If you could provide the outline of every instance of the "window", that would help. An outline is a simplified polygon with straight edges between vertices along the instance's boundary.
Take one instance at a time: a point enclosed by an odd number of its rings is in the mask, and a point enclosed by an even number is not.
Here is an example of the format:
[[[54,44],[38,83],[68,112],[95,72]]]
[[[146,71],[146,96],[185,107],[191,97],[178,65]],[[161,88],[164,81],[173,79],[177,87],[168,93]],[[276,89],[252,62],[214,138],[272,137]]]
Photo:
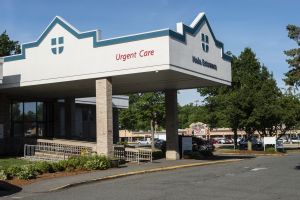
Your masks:
[[[38,123],[37,136],[40,137],[45,137],[46,135],[45,128],[45,124],[43,123]]]
[[[36,102],[25,102],[24,105],[24,121],[36,121]]]
[[[201,35],[202,45],[202,47],[203,51],[207,53],[209,50],[209,38],[207,34],[206,36],[203,32]]]
[[[17,122],[13,123],[12,129],[13,127],[12,132],[13,130],[13,136],[16,137],[22,137],[23,133],[23,123],[22,123]]]
[[[37,133],[37,129],[36,122],[24,122],[24,136],[27,137],[36,137]]]
[[[44,110],[44,106],[43,102],[37,102],[37,108],[36,106],[37,112],[36,110],[37,114],[37,121],[43,121],[44,118],[45,120],[44,114],[45,114]]]
[[[14,121],[23,121],[23,103],[21,102],[16,102],[12,104],[12,117]]]
[[[11,135],[15,137],[45,137],[53,135],[53,125],[54,127],[53,118],[53,104],[45,102],[13,102],[11,105]]]
[[[58,55],[56,54],[61,54],[63,52],[64,46],[63,47],[64,41],[64,37],[59,37],[57,38],[52,38],[51,40],[51,44],[52,48],[51,49],[53,54]]]

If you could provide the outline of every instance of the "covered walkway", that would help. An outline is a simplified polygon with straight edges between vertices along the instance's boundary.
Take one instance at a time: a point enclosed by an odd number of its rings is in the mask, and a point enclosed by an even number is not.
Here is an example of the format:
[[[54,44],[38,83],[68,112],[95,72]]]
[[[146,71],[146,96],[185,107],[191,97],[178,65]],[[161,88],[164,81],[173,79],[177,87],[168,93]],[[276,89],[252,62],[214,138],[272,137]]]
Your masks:
[[[38,39],[34,42],[22,44],[22,54],[6,57],[2,61],[0,70],[3,70],[0,87],[0,125],[2,125],[2,139],[9,138],[24,137],[24,135],[14,135],[14,130],[19,127],[11,127],[10,108],[13,101],[57,102],[61,99],[65,99],[66,111],[65,123],[66,127],[66,139],[74,130],[75,125],[74,112],[75,99],[85,97],[96,97],[96,150],[98,154],[112,155],[113,147],[113,95],[118,95],[142,92],[165,91],[166,119],[167,159],[179,159],[178,144],[177,89],[183,89],[205,87],[231,84],[231,58],[224,53],[224,45],[216,39],[204,13],[200,13],[189,26],[178,22],[176,31],[166,29],[109,39],[101,39],[100,30],[81,32],[60,17],[55,17]],[[57,131],[54,127],[53,134]]]

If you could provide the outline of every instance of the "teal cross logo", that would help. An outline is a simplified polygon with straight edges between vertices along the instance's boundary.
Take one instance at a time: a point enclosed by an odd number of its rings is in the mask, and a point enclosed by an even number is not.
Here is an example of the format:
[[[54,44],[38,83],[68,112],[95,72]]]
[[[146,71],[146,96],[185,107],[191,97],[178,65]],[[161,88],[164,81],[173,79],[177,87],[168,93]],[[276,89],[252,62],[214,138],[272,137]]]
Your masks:
[[[51,44],[52,48],[51,49],[53,54],[58,55],[56,54],[61,54],[63,52],[64,48],[64,37],[59,37],[57,38],[52,38],[51,40]]]
[[[209,50],[209,39],[208,35],[206,35],[202,33],[201,36],[202,43],[202,47],[203,51],[207,53]]]

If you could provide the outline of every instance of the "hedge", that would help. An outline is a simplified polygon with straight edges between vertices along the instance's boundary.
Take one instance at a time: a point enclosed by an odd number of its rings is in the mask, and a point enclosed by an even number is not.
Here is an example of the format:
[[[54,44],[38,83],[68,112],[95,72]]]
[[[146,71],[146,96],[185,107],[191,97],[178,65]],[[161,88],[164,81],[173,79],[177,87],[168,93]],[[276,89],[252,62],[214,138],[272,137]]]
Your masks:
[[[55,162],[37,161],[31,164],[20,166],[22,167],[14,166],[4,168],[0,168],[0,180],[5,180],[15,178],[28,180],[29,179],[34,179],[38,175],[46,173],[51,173],[64,171],[68,171],[68,172],[76,170],[104,170],[110,168],[111,166],[110,160],[105,156],[93,155],[91,156],[75,156],[68,159]]]

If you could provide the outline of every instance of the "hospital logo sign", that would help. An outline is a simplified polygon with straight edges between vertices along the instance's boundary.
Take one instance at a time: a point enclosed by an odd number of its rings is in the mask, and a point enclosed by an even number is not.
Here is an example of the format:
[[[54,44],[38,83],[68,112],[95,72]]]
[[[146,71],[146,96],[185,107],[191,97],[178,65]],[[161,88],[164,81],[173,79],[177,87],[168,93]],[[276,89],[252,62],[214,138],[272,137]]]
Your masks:
[[[52,38],[51,41],[51,50],[54,55],[61,54],[63,52],[64,48],[64,37],[58,37],[56,38]]]

